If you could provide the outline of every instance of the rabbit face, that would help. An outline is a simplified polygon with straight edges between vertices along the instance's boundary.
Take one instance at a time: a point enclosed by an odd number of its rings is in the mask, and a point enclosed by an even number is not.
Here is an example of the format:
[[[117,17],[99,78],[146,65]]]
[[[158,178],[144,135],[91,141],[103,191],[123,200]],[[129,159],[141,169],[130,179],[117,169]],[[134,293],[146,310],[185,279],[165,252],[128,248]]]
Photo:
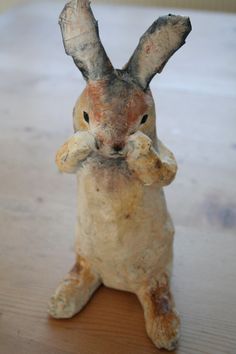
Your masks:
[[[95,137],[97,151],[98,153],[111,158],[115,158],[124,156],[126,152],[126,144],[129,136],[139,130],[140,130],[151,137],[155,129],[155,115],[154,102],[150,90],[145,91],[135,84],[118,77],[113,77],[108,80],[90,81],[76,104],[74,112],[74,125],[75,131],[80,130],[89,130]]]

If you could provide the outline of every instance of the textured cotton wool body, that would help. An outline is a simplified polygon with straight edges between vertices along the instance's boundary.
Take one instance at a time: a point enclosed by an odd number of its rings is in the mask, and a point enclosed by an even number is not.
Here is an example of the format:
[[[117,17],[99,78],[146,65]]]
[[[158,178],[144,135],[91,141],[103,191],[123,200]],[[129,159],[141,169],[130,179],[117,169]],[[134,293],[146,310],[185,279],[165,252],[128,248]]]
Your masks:
[[[65,50],[73,59],[86,81],[86,87],[77,101],[73,113],[74,133],[59,150],[56,156],[56,163],[61,172],[76,173],[78,186],[78,201],[76,247],[76,261],[74,266],[57,288],[49,303],[49,314],[56,318],[70,318],[79,312],[88,301],[96,289],[102,284],[112,288],[128,291],[136,294],[143,307],[147,333],[157,347],[171,350],[175,348],[179,337],[180,320],[176,310],[170,288],[170,281],[173,253],[173,241],[174,229],[171,218],[167,210],[163,187],[171,183],[175,177],[177,168],[174,156],[157,137],[155,107],[149,84],[154,75],[160,72],[173,53],[183,45],[191,29],[190,19],[186,17],[171,15],[164,16],[155,21],[144,34],[128,63],[120,70],[114,69],[100,41],[97,24],[87,0],[73,0],[67,3],[60,16],[60,23]]]

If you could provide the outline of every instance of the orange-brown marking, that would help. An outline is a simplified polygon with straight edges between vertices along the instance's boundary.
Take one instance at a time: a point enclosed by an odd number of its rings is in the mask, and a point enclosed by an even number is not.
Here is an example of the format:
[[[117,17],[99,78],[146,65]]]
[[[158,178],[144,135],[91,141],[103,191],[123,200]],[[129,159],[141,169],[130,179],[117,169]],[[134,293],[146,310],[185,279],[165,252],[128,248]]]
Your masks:
[[[161,343],[172,343],[174,347],[176,344],[176,337],[178,333],[180,322],[179,317],[173,309],[174,304],[172,296],[169,288],[168,277],[165,275],[161,281],[157,283],[156,287],[146,293],[143,299],[143,301],[145,312],[146,326],[148,334],[152,339],[158,337]]]

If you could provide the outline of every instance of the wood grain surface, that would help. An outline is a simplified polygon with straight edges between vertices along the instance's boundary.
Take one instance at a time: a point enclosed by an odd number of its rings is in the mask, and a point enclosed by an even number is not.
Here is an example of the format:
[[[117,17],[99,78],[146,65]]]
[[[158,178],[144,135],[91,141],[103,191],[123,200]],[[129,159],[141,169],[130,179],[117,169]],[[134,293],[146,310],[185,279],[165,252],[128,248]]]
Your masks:
[[[155,354],[163,352],[155,349],[145,332],[142,308],[134,295],[101,287],[84,310],[71,320],[54,320],[47,317],[47,302],[58,282],[74,263],[73,243],[76,207],[76,188],[75,177],[59,174],[54,163],[54,156],[57,149],[72,132],[71,114],[74,102],[84,86],[83,79],[69,57],[64,54],[57,19],[63,3],[47,2],[14,8],[0,16],[0,123],[0,343],[0,354]],[[182,317],[182,335],[177,354],[236,354],[236,191],[235,184],[236,158],[235,115],[236,111],[235,58],[235,15],[230,15],[165,9],[105,6],[94,6],[104,44],[115,66],[120,67],[126,62],[135,47],[140,36],[156,17],[171,12],[191,15],[193,30],[186,44],[167,65],[163,73],[153,80],[152,87],[157,104],[158,118],[158,131],[160,138],[176,155],[179,165],[179,173],[174,183],[166,189],[167,201],[176,226],[175,257],[173,284],[177,307]]]

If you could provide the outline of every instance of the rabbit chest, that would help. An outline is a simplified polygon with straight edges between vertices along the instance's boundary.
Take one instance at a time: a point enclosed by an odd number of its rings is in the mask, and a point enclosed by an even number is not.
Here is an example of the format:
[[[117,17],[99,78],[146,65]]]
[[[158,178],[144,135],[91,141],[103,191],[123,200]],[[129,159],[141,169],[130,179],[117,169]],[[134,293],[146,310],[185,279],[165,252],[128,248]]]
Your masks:
[[[166,264],[167,258],[171,256],[171,250],[173,231],[173,226],[167,210],[163,190],[156,185],[145,186],[129,171],[125,159],[108,159],[96,157],[90,157],[82,165],[77,172],[78,188],[77,240],[76,245],[77,251],[80,255],[84,255],[101,275],[105,284],[111,287],[127,290],[138,282],[143,281],[149,274],[156,273],[158,268],[161,270],[162,264]]]

